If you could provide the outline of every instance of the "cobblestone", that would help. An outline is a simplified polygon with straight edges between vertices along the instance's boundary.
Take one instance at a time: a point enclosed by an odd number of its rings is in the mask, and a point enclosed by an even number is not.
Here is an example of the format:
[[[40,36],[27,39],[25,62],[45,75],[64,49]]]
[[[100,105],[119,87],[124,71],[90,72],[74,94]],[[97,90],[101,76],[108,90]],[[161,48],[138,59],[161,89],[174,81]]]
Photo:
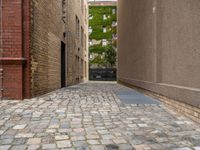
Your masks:
[[[16,145],[18,146],[14,146],[10,149],[13,150],[26,150],[26,147],[28,146],[24,145]]]
[[[32,145],[36,145],[41,143],[41,138],[30,138],[27,143],[28,144]]]
[[[2,145],[1,147],[0,145],[0,150],[7,150],[12,146],[10,145]]]
[[[42,149],[55,149],[56,148],[56,144],[43,144],[42,147]]]
[[[0,104],[0,150],[15,149],[28,149],[32,150],[37,149],[56,149],[89,150],[104,150],[114,148],[120,150],[166,150],[170,149],[179,150],[196,150],[200,149],[200,125],[196,123],[176,112],[170,109],[163,104],[157,105],[134,105],[122,103],[115,94],[116,91],[123,90],[127,88],[115,83],[89,83],[91,82],[70,87],[58,90],[37,98],[21,101],[13,101],[3,100]]]
[[[57,147],[60,148],[70,148],[71,146],[71,142],[67,140],[63,140],[65,141],[57,141]]]
[[[13,127],[13,129],[20,130],[25,128],[26,127],[26,123],[25,125],[17,125]]]

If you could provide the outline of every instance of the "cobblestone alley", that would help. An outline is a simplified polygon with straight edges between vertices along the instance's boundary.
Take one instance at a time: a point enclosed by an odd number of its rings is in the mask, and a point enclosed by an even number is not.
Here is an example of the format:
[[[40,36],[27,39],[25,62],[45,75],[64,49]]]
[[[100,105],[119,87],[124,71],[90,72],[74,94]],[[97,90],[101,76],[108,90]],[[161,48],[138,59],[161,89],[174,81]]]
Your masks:
[[[0,106],[0,150],[13,149],[11,150],[36,149],[43,149],[96,150],[118,150],[130,150],[134,149],[139,150],[155,150],[174,149],[189,150],[193,149],[198,150],[200,149],[200,126],[187,118],[166,107],[164,104],[156,105],[143,105],[137,106],[130,104],[123,104],[114,92],[128,88],[114,83],[100,83],[88,82],[88,83],[77,85],[59,90],[38,98],[34,98],[30,100],[18,101],[1,101]]]

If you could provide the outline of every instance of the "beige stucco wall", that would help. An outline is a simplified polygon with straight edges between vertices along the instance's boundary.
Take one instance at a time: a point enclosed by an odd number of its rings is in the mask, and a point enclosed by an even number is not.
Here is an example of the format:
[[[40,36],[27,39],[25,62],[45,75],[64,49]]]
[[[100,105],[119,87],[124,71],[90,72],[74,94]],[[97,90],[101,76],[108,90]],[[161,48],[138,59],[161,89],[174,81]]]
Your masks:
[[[200,22],[200,0],[129,0],[119,0],[118,3],[118,45],[118,79],[123,82],[130,83],[136,86],[146,89],[191,105],[198,106],[200,105],[200,38],[200,30],[199,26]]]

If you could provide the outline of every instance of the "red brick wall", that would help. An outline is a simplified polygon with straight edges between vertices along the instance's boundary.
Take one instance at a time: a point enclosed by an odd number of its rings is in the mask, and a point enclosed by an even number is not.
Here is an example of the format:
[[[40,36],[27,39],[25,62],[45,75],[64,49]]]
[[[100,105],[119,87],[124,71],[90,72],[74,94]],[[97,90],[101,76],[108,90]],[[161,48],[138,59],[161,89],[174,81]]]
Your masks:
[[[29,19],[29,0],[24,0],[26,1],[20,0],[4,0],[2,4],[2,8],[3,30],[2,38],[3,46],[2,44],[3,52],[3,53],[0,59],[1,59],[1,63],[3,64],[3,96],[4,98],[15,99],[22,99],[25,97],[29,97],[29,79],[27,78],[29,75]],[[26,58],[27,62],[24,66],[24,59]],[[23,80],[25,81],[27,82],[23,82]]]

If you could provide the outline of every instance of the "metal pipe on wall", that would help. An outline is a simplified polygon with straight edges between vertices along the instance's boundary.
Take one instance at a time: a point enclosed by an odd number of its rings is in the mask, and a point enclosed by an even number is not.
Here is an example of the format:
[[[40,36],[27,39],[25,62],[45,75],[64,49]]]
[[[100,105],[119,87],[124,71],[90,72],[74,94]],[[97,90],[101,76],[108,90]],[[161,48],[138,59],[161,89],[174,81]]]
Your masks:
[[[3,38],[3,0],[0,0],[0,60],[3,56],[3,40],[2,42]],[[1,59],[0,61],[0,100],[2,100],[3,96],[3,65]]]

